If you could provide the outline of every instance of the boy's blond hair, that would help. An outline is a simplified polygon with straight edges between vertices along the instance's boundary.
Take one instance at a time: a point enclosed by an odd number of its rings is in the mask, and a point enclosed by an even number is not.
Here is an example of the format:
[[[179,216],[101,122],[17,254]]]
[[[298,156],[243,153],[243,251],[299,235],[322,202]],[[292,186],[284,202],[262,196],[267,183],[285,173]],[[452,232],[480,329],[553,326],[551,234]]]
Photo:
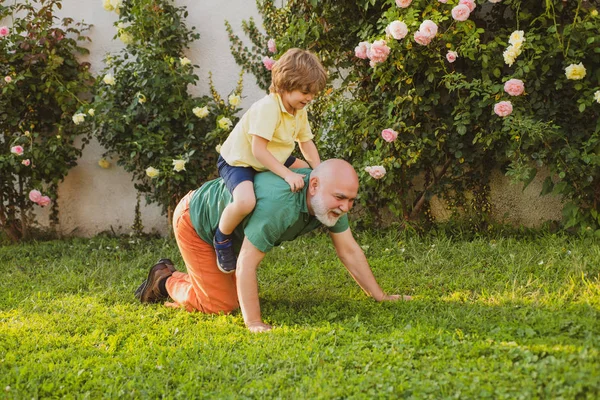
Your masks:
[[[309,51],[296,48],[292,48],[285,52],[272,68],[272,82],[269,89],[271,93],[290,92],[294,90],[299,90],[315,94],[319,93],[325,87],[327,79],[327,72],[320,62],[316,55]]]

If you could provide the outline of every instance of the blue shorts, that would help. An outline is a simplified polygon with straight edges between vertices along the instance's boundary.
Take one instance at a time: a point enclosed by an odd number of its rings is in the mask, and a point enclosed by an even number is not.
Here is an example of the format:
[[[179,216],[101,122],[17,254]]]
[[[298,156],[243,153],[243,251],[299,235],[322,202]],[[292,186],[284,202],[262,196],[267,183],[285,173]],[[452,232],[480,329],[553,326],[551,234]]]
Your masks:
[[[231,166],[219,155],[217,165],[219,174],[223,179],[230,193],[233,193],[234,189],[241,183],[245,181],[249,181],[254,182],[254,176],[257,172],[253,167],[241,167]],[[296,157],[290,156],[283,165],[288,168],[296,161]]]

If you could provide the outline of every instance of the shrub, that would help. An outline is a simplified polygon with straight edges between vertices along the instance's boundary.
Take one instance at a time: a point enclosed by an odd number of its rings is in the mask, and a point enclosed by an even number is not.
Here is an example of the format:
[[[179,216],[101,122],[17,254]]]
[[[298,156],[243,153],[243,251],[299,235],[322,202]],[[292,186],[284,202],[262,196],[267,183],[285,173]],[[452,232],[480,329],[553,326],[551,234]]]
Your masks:
[[[421,218],[432,195],[440,194],[458,204],[467,205],[466,192],[476,192],[481,200],[470,204],[482,216],[489,210],[485,196],[491,168],[500,167],[510,177],[528,184],[542,165],[550,169],[552,177],[546,180],[543,193],[563,194],[566,201],[564,227],[599,228],[600,177],[598,152],[600,131],[598,102],[600,85],[600,26],[598,12],[585,0],[566,2],[555,0],[528,2],[509,0],[494,2],[462,0],[444,3],[432,0],[397,1],[345,0],[337,2],[290,1],[282,8],[275,7],[273,0],[258,0],[257,5],[264,18],[267,34],[277,40],[279,54],[292,46],[315,50],[329,69],[335,84],[312,107],[313,122],[319,138],[318,145],[323,155],[345,158],[358,168],[363,185],[361,203],[375,213],[387,207],[408,222]],[[234,36],[232,50],[245,67],[257,58],[252,59]],[[264,39],[254,32],[251,37],[257,49],[264,55]],[[504,86],[511,78],[524,82],[524,92],[514,95],[519,83],[512,80],[507,93]],[[384,166],[386,174],[372,179],[365,169],[381,171]],[[385,141],[383,132],[388,129],[398,134],[393,140]],[[582,64],[587,74],[573,66]]]
[[[0,20],[10,20],[12,25],[0,27],[0,133],[0,221],[4,232],[11,240],[16,241],[28,237],[30,229],[36,221],[33,212],[35,204],[52,207],[51,221],[54,226],[58,221],[57,188],[70,169],[75,166],[89,133],[83,125],[77,126],[73,119],[75,112],[85,101],[92,88],[93,80],[89,72],[89,64],[79,62],[75,55],[89,52],[79,44],[89,40],[82,32],[88,30],[88,25],[76,22],[71,18],[63,18],[58,25],[55,10],[61,8],[61,0],[33,0],[0,7]],[[76,143],[76,139],[81,133],[85,134],[80,142]]]
[[[178,201],[187,192],[215,175],[217,153],[214,148],[221,142],[235,122],[242,89],[241,75],[236,87],[226,103],[218,94],[210,81],[212,96],[194,97],[188,93],[188,86],[197,84],[199,79],[190,60],[183,55],[190,42],[199,38],[194,27],[187,29],[184,21],[188,14],[184,7],[175,7],[169,0],[133,0],[115,4],[107,3],[106,9],[119,12],[119,18],[115,25],[117,32],[115,36],[127,45],[118,54],[109,54],[105,57],[106,67],[98,78],[96,96],[93,104],[94,122],[98,140],[111,154],[118,156],[118,164],[133,174],[136,189],[146,195],[147,201],[158,203],[169,217]]]

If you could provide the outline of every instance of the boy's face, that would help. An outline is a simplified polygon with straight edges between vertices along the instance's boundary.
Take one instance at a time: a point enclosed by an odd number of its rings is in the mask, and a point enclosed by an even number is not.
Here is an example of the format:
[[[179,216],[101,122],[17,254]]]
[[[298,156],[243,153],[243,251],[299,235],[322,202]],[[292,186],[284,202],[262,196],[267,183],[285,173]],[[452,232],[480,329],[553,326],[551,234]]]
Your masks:
[[[281,95],[282,101],[287,111],[292,114],[295,114],[295,111],[302,109],[309,103],[314,99],[314,94],[307,91],[299,90],[294,90],[290,92],[282,92]]]

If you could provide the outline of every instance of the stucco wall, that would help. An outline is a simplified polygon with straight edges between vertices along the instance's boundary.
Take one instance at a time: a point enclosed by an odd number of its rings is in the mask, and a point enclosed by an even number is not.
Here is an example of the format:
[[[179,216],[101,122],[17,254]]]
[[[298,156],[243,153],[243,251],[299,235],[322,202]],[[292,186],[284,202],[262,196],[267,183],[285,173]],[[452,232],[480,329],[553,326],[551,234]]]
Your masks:
[[[97,163],[105,149],[94,141],[84,149],[83,157],[78,162],[78,166],[71,170],[59,189],[60,227],[61,233],[88,236],[101,232],[113,230],[118,233],[128,233],[133,222],[136,197],[131,176],[113,162],[109,169],[101,169]],[[260,21],[254,0],[179,0],[174,3],[179,6],[186,6],[189,13],[187,21],[188,26],[195,26],[201,36],[185,55],[200,67],[195,71],[200,78],[198,86],[189,90],[196,95],[209,94],[208,73],[212,71],[214,82],[218,92],[225,96],[235,88],[240,70],[229,50],[229,42],[223,21],[228,20],[238,35],[245,38],[241,28],[241,21],[252,17]],[[118,40],[112,40],[116,30],[113,24],[118,18],[117,13],[104,11],[101,0],[63,0],[63,7],[58,15],[70,17],[94,25],[87,34],[93,40],[88,46],[90,54],[85,61],[90,61],[94,75],[104,68],[102,59],[106,53],[118,51],[124,45]],[[156,205],[148,205],[142,200],[142,220],[147,232],[155,231],[163,234],[168,232],[168,223]],[[245,75],[242,108],[246,108],[265,93],[256,86],[253,76]],[[41,225],[48,225],[48,215],[42,211],[39,217]]]
[[[103,231],[113,231],[117,233],[129,233],[133,222],[136,196],[131,177],[113,162],[110,169],[101,169],[97,163],[104,150],[97,143],[92,142],[86,149],[76,168],[72,169],[59,189],[60,223],[59,229],[65,234],[73,234],[79,236],[90,236]],[[207,75],[212,71],[216,89],[225,96],[234,88],[240,71],[229,51],[229,43],[223,21],[228,20],[238,35],[245,37],[240,29],[242,20],[253,17],[260,22],[254,0],[178,0],[174,4],[187,6],[189,12],[188,25],[196,27],[201,37],[185,55],[200,67],[196,72],[200,78],[200,86],[192,89],[193,94],[208,94]],[[523,192],[520,187],[513,185],[500,174],[496,174],[492,183],[491,192],[494,214],[499,221],[530,226],[535,226],[548,219],[560,219],[560,199],[537,196],[541,188],[542,179],[538,178]],[[117,18],[116,13],[104,11],[101,0],[63,0],[62,16],[69,16],[93,25],[89,35],[93,41],[88,47],[91,53],[87,60],[92,64],[92,72],[97,73],[103,69],[102,57],[108,52],[113,52],[121,49],[121,42],[111,40],[115,33],[113,25]],[[168,223],[156,205],[146,205],[143,200],[142,215],[146,232],[156,231],[164,235],[168,230]],[[246,75],[245,80],[242,106],[245,110],[253,102],[263,96],[263,92],[257,87],[252,76]],[[433,204],[433,210],[440,220],[444,220],[444,207]],[[48,225],[47,215],[43,212],[39,217],[42,225]]]

